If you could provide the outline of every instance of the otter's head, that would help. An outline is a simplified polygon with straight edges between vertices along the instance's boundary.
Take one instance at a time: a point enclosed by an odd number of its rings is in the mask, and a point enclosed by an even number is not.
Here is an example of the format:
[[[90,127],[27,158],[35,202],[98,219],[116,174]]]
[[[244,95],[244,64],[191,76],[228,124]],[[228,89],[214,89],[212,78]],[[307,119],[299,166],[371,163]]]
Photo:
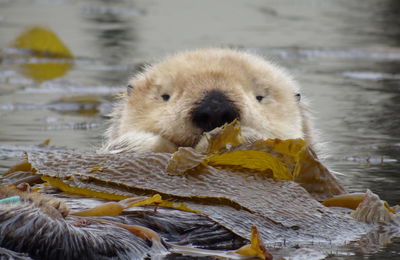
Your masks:
[[[310,140],[310,132],[308,120],[298,88],[290,76],[278,67],[257,56],[232,50],[220,49],[206,49],[177,54],[160,63],[148,68],[145,72],[135,77],[130,81],[125,104],[121,111],[119,128],[120,134],[130,131],[134,128],[136,130],[150,132],[161,136],[169,140],[178,146],[195,146],[205,132],[237,119],[241,122],[244,139],[251,141],[256,139],[277,138],[283,139],[294,138],[303,138]]]

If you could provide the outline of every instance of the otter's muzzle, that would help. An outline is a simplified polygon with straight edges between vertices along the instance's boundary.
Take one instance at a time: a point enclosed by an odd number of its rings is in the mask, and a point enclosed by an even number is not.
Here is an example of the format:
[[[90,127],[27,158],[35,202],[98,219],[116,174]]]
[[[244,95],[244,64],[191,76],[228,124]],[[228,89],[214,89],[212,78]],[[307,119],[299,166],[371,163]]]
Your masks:
[[[194,125],[206,132],[210,131],[217,127],[224,125],[225,123],[229,123],[236,119],[240,117],[239,111],[235,105],[226,97],[224,93],[214,90],[207,93],[202,100],[192,111],[192,121]]]

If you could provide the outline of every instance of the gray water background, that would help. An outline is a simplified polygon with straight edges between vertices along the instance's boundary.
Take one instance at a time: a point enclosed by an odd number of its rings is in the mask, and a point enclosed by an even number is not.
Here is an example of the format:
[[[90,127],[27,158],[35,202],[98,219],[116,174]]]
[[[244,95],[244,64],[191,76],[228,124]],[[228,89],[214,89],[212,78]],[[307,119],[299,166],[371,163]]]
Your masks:
[[[104,116],[109,111],[113,95],[124,89],[130,76],[144,63],[153,62],[168,54],[183,50],[205,47],[233,47],[257,53],[287,68],[298,81],[303,90],[303,95],[310,99],[315,121],[326,156],[326,163],[335,171],[342,173],[338,177],[349,191],[363,191],[370,189],[392,205],[400,203],[400,134],[400,0],[336,0],[326,1],[310,0],[230,1],[140,0],[131,1],[125,0],[108,1],[104,0],[0,0],[0,47],[3,51],[3,57],[8,51],[7,45],[27,27],[34,25],[46,26],[55,31],[76,57],[73,67],[64,77],[43,82],[38,82],[20,73],[22,61],[6,58],[0,64],[0,173],[17,162],[25,150],[40,149],[37,145],[50,137],[52,147],[75,149],[82,151],[94,149],[100,145],[107,120]],[[400,239],[395,239],[393,243],[374,253],[357,254],[349,256],[344,259],[400,259]],[[60,99],[77,95],[89,95],[101,101],[90,105],[97,109],[98,113],[81,113],[82,103],[60,102]]]

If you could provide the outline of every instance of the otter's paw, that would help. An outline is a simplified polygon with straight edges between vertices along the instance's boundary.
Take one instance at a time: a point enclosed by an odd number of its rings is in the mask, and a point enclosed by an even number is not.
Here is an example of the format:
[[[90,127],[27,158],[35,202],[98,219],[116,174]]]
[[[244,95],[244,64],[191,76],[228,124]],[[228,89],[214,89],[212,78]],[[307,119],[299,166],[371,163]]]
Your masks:
[[[264,135],[258,131],[252,128],[244,126],[242,126],[241,129],[241,134],[244,143],[251,143],[257,140],[261,140],[271,138],[271,137]]]
[[[97,152],[104,153],[110,153],[133,152],[163,152],[172,153],[177,151],[177,146],[173,143],[159,135],[154,134],[149,132],[137,131],[132,131],[122,135],[115,139],[110,141]]]
[[[0,186],[0,198],[5,198],[13,196],[19,196],[21,200],[30,203],[34,204],[35,206],[39,208],[45,213],[52,217],[57,218],[66,217],[69,212],[68,206],[62,201],[56,198],[46,195],[35,192],[30,192],[30,186],[27,184],[21,185],[21,184],[16,187],[12,186]]]
[[[178,150],[178,148],[175,144],[164,138],[160,136],[157,136],[154,140],[154,142],[150,145],[152,146],[149,150],[156,152],[160,152],[173,153]]]
[[[62,201],[56,198],[46,195],[41,194],[39,193],[33,192],[31,193],[21,193],[19,194],[22,200],[31,202],[32,203],[37,207],[39,208],[45,213],[50,216],[54,218],[58,218],[65,217],[69,214],[69,209],[67,205]]]
[[[67,205],[62,201],[58,199],[47,196],[42,195],[33,199],[34,204],[43,209],[46,213],[51,213],[54,217],[54,213],[56,215],[61,214],[62,217],[66,217],[69,213],[69,209]]]
[[[209,144],[208,137],[207,139],[206,135],[203,135],[202,137],[194,148],[197,152],[203,153],[207,153]]]

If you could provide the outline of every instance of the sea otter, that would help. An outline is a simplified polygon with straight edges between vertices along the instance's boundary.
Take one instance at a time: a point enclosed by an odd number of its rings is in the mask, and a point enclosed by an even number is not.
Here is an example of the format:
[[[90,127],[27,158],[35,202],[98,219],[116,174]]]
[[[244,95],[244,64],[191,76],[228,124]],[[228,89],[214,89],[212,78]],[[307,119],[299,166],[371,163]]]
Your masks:
[[[143,152],[174,152],[179,147],[187,146],[197,148],[204,145],[204,133],[237,119],[241,122],[243,140],[251,142],[258,139],[277,138],[281,139],[302,138],[313,144],[313,136],[309,113],[305,102],[296,83],[285,70],[258,56],[248,53],[235,50],[214,48],[182,52],[169,57],[157,64],[147,67],[144,72],[138,74],[130,80],[127,91],[123,95],[112,113],[112,122],[106,134],[106,142],[100,151],[114,153],[126,151]]]

